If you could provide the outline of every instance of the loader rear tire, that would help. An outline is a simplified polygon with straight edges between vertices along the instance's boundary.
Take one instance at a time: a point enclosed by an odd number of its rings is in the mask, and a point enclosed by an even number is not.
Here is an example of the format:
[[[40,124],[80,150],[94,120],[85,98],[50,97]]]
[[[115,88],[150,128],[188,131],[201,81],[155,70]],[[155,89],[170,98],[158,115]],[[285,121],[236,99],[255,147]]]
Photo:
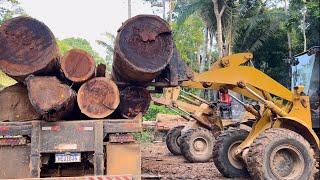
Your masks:
[[[239,145],[245,140],[249,133],[246,130],[238,129],[231,128],[221,133],[217,138],[213,151],[213,160],[216,167],[219,171],[224,177],[233,178],[245,178],[250,176],[243,161],[234,156],[235,151],[238,145]]]
[[[198,163],[207,162],[211,160],[212,158],[212,151],[215,141],[215,137],[214,139],[213,133],[206,129],[202,128],[199,128],[195,129],[190,129],[183,134],[181,138],[180,146],[181,152],[185,159],[189,162],[194,163]]]
[[[313,179],[316,175],[316,161],[314,157],[314,152],[307,140],[297,133],[287,129],[281,128],[271,128],[262,133],[256,138],[252,144],[249,149],[247,161],[247,166],[252,178],[257,180],[268,179]]]
[[[179,139],[181,136],[181,130],[185,127],[183,126],[177,126],[169,130],[166,137],[166,145],[169,151],[174,155],[181,155],[180,145],[179,143]]]

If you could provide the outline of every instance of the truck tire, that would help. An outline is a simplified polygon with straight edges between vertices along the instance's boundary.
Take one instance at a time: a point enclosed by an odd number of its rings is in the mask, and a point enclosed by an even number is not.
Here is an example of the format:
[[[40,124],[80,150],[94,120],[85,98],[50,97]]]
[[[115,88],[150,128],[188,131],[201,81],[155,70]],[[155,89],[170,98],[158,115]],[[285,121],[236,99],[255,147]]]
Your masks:
[[[177,126],[169,130],[166,137],[166,145],[169,151],[174,155],[181,155],[181,153],[179,143],[179,139],[181,136],[181,130],[185,127],[183,126]]]
[[[314,152],[307,140],[306,140],[300,135],[290,130],[282,128],[271,128],[262,133],[256,138],[252,144],[249,149],[247,161],[247,166],[252,178],[257,180],[266,179],[297,179],[302,180],[313,179],[316,175],[316,161],[314,156]]]
[[[202,128],[199,128],[195,129],[190,129],[183,134],[181,138],[180,149],[181,149],[181,153],[187,161],[192,162],[190,163],[208,162],[212,157],[212,151],[215,141],[215,139],[213,135],[209,130]]]
[[[235,150],[237,146],[241,144],[246,138],[248,135],[250,133],[244,130],[231,128],[221,133],[217,138],[213,151],[213,160],[216,167],[219,171],[224,177],[233,178],[245,178],[250,176],[248,171],[247,171],[245,163],[241,160],[240,160],[233,156]]]

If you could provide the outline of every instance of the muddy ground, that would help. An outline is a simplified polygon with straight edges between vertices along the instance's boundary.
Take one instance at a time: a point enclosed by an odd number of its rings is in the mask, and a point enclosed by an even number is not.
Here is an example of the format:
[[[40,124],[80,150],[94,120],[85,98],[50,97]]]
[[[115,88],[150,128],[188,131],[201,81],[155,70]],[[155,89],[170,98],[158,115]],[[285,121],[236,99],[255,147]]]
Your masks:
[[[160,179],[218,179],[216,180],[224,179],[228,179],[223,177],[215,167],[213,162],[203,163],[189,163],[181,156],[174,156],[166,149],[165,143],[161,142],[156,142],[158,143],[153,143],[143,144],[142,153],[142,173],[148,176],[153,180],[152,176],[156,177],[157,176],[162,178]]]

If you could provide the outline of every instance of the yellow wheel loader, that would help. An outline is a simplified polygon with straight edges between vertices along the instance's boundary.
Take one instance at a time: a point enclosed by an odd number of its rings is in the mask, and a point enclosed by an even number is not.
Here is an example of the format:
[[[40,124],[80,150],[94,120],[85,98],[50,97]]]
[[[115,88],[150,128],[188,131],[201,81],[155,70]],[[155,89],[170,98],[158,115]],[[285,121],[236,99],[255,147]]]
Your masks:
[[[232,178],[239,177],[247,177],[251,176],[252,179],[319,179],[318,169],[319,159],[319,75],[319,47],[315,47],[297,57],[293,69],[299,69],[293,72],[293,78],[294,82],[292,90],[288,89],[262,72],[253,67],[250,60],[254,56],[250,53],[240,53],[225,57],[219,60],[209,71],[198,74],[194,74],[193,80],[183,82],[181,87],[215,89],[226,88],[243,95],[251,99],[258,101],[264,105],[263,111],[260,112],[255,109],[245,105],[245,109],[257,117],[249,133],[239,129],[226,130],[219,135],[214,146],[213,157],[215,165],[224,176]],[[298,62],[301,55],[314,57],[308,62]],[[311,99],[316,91],[317,94],[316,99]],[[312,96],[307,96],[311,93]]]
[[[226,119],[225,116],[219,115],[225,112],[220,112],[219,103],[217,102],[213,103],[199,97],[191,93],[183,91],[180,87],[175,87],[173,88],[166,88],[160,98],[152,97],[153,102],[157,104],[164,105],[174,110],[179,109],[178,113],[182,111],[184,115],[181,115],[187,122],[172,128],[168,132],[166,136],[166,145],[169,151],[174,155],[182,155],[187,161],[192,163],[203,162],[209,162],[212,158],[212,152],[215,142],[215,138],[219,135],[221,131],[230,127],[247,129],[248,131],[254,119],[250,120],[246,119],[245,122],[242,117],[233,120],[229,113]],[[230,94],[237,101],[242,103],[238,98]],[[246,114],[246,117],[254,117]],[[238,114],[241,116],[245,116],[245,114]]]

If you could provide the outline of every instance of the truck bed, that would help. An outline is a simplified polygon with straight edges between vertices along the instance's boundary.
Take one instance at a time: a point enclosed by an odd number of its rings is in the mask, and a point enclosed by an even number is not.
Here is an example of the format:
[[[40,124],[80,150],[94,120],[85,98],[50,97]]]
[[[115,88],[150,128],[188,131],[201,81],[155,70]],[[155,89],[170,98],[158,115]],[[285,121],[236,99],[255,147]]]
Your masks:
[[[108,119],[86,120],[75,120],[48,122],[41,120],[35,120],[23,122],[0,122],[0,150],[1,156],[0,161],[9,163],[8,164],[0,163],[0,178],[7,178],[6,175],[11,174],[15,175],[17,169],[25,174],[16,177],[29,178],[49,177],[53,174],[45,175],[42,174],[44,165],[53,160],[55,154],[60,153],[81,153],[81,159],[88,158],[84,161],[89,161],[93,163],[92,173],[86,174],[89,175],[105,175],[106,166],[105,162],[108,149],[112,150],[121,145],[120,150],[132,147],[138,148],[133,137],[130,133],[139,132],[142,130],[142,115],[140,114],[132,119]],[[69,169],[65,172],[77,173],[78,170]],[[117,167],[119,164],[114,163],[107,168]],[[139,160],[135,160],[136,167],[140,168]],[[132,152],[139,157],[140,151]],[[77,163],[72,167],[70,163],[70,167],[77,168]],[[86,175],[85,168],[83,174]],[[50,169],[48,173],[53,172]],[[112,153],[117,155],[117,152]],[[68,169],[69,166],[64,166]]]

